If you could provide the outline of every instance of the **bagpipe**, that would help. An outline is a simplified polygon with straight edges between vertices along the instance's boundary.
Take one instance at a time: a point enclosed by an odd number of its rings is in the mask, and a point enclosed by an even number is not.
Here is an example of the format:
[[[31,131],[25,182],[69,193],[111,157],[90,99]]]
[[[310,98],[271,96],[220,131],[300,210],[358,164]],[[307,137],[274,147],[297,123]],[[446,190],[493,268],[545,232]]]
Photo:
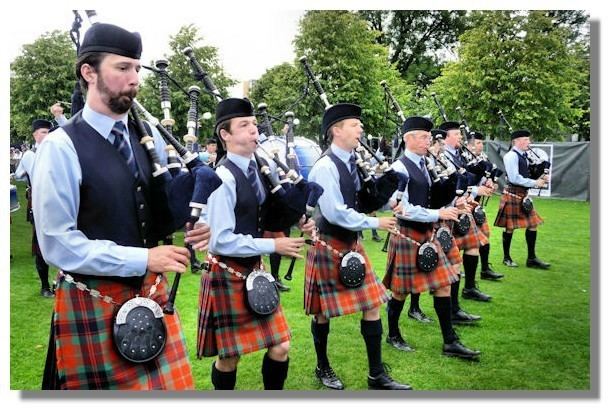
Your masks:
[[[271,153],[259,143],[258,150],[265,157],[256,156],[256,162],[260,172],[265,178],[265,184],[272,197],[267,201],[268,205],[262,220],[263,230],[273,232],[282,232],[294,225],[305,215],[310,217],[323,190],[317,183],[306,181],[297,170],[288,166],[279,156],[278,152]],[[273,136],[273,131],[266,104],[262,103],[258,105],[258,116],[263,118],[269,136]],[[271,161],[276,167],[277,177],[273,173],[267,159]]]
[[[394,171],[386,161],[382,161],[376,154],[371,147],[359,138],[359,146],[355,149],[357,169],[362,185],[357,198],[358,203],[356,210],[362,213],[370,213],[379,209],[387,203],[397,189],[400,178],[400,174]],[[332,106],[329,102],[326,94],[307,61],[307,57],[303,56],[298,60],[303,64],[306,75],[318,93],[320,98],[327,109]],[[369,159],[375,160],[377,168],[373,168]],[[377,170],[383,173],[378,175]]]
[[[529,174],[531,179],[536,180],[540,178],[545,175],[549,175],[551,164],[547,158],[546,153],[542,156],[538,154],[534,150],[530,145],[527,152],[526,152],[528,163]],[[514,131],[511,125],[503,114],[502,110],[498,110],[498,114],[503,122],[507,125],[509,132]]]
[[[150,113],[135,99],[131,110],[131,114],[137,123],[143,127],[140,133],[146,133],[140,118],[140,114],[144,116],[147,121],[156,128],[167,143],[172,146],[188,171],[178,171],[174,177],[168,171],[160,173],[156,177],[163,177],[167,184],[166,188],[168,196],[169,207],[172,213],[175,231],[185,225],[185,230],[190,231],[206,207],[209,196],[222,184],[221,180],[211,168],[207,166],[193,153],[188,150]],[[181,274],[177,273],[175,277],[168,301],[164,308],[164,312],[168,314],[174,313],[174,302],[178,287]],[[154,146],[152,138],[144,134],[142,141],[148,146],[148,153],[155,168],[160,165]],[[167,169],[164,167],[156,170]]]

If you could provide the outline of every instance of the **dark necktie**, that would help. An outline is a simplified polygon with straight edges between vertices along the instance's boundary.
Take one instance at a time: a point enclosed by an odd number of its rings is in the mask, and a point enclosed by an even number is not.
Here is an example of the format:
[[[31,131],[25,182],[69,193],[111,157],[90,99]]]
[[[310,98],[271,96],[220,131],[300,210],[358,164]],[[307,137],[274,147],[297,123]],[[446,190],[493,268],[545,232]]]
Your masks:
[[[129,143],[127,141],[124,137],[124,133],[125,127],[123,122],[117,121],[112,128],[111,132],[115,138],[113,145],[116,149],[123,157],[126,161],[131,172],[135,178],[138,176],[137,169],[133,154],[129,147]]]
[[[431,183],[430,177],[427,171],[424,158],[421,158],[420,161],[420,169],[426,179],[428,183]]]
[[[350,174],[353,179],[355,186],[355,190],[359,190],[360,188],[360,181],[359,176],[357,170],[356,160],[356,156],[353,152],[350,157],[349,164],[350,162]]]
[[[248,179],[252,187],[256,194],[259,205],[263,203],[266,197],[258,183],[258,179],[259,180],[256,168],[256,164],[254,160],[249,161],[248,175]]]

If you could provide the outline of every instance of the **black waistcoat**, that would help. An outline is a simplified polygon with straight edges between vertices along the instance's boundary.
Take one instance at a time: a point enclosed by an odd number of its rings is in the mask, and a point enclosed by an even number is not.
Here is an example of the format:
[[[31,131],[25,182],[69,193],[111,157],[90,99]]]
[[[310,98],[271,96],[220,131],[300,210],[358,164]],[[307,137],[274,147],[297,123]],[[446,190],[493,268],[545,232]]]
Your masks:
[[[530,178],[530,174],[528,162],[527,158],[525,156],[514,149],[513,148],[512,152],[516,154],[518,161],[518,170],[519,174],[525,178]],[[524,188],[526,187],[516,185],[509,182],[510,185]]]
[[[227,168],[235,178],[236,188],[236,204],[234,209],[235,223],[234,233],[239,234],[250,235],[255,238],[261,238],[263,234],[262,219],[264,215],[264,211],[267,207],[268,203],[269,194],[267,193],[267,198],[263,204],[259,206],[257,196],[248,179],[242,170],[228,158],[221,164]],[[254,256],[252,257],[229,257],[235,262],[246,267],[251,268],[260,261],[260,256]],[[257,169],[261,183],[265,192],[267,191],[267,187],[261,174]],[[224,261],[227,256],[221,256],[221,260]],[[264,164],[267,161],[262,160]]]
[[[355,209],[357,202],[357,193],[354,180],[351,175],[346,164],[329,149],[322,155],[329,157],[335,165],[338,171],[340,179],[340,190],[342,194],[344,203],[350,208]],[[352,231],[329,222],[319,213],[315,218],[316,225],[321,233],[329,235],[346,242],[356,241],[358,235],[358,231]]]
[[[430,208],[431,199],[430,184],[418,166],[405,155],[403,155],[399,160],[403,163],[408,173],[407,197],[410,204],[426,208]],[[399,220],[400,224],[422,232],[432,228],[432,224],[428,223],[403,220]]]
[[[140,143],[134,126],[129,122],[130,142],[140,176],[136,180],[131,173],[126,161],[107,139],[103,137],[87,123],[80,112],[75,115],[62,127],[72,141],[78,156],[82,174],[82,181],[80,187],[80,204],[77,219],[77,227],[89,239],[110,240],[121,246],[140,247],[152,247],[157,242],[148,237],[152,220],[150,209],[151,204],[160,202],[152,200],[150,185],[152,170],[147,154]],[[135,286],[140,286],[143,276],[118,278],[102,277],[106,280],[112,280]],[[91,278],[101,278],[94,276],[76,275],[80,277]]]

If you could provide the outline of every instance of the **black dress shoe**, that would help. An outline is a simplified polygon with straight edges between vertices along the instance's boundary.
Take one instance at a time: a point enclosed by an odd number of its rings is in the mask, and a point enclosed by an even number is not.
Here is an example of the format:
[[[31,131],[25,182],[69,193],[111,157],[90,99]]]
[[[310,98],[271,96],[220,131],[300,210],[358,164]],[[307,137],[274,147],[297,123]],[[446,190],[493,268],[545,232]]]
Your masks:
[[[516,263],[511,259],[509,258],[507,258],[503,260],[503,264],[509,267],[518,267],[518,264]]]
[[[280,292],[285,292],[290,290],[290,287],[287,286],[278,279],[276,279],[275,282],[276,287],[277,287]]]
[[[376,242],[380,242],[383,241],[382,237],[381,237],[378,235],[373,235],[372,238],[372,240]]]
[[[409,309],[408,312],[408,317],[416,320],[422,323],[431,323],[434,321],[433,320],[426,316],[421,309],[415,309],[417,310]]]
[[[412,386],[400,383],[391,378],[386,371],[385,371],[376,377],[368,376],[368,389],[373,390],[412,390]]]
[[[526,264],[527,267],[532,268],[544,269],[548,269],[550,268],[550,264],[542,261],[536,257],[531,259],[527,259]]]
[[[322,369],[317,366],[315,370],[315,374],[322,384],[324,386],[331,389],[338,390],[343,390],[344,386],[340,379],[337,376],[331,367],[327,367]]]
[[[50,289],[48,288],[44,288],[40,290],[40,295],[45,298],[54,298],[55,296],[54,292]]]
[[[387,336],[386,341],[389,344],[398,350],[406,352],[413,352],[415,351],[411,346],[410,347],[400,334],[396,336]]]
[[[446,356],[456,357],[464,359],[478,360],[481,351],[475,351],[466,347],[460,342],[457,340],[452,343],[443,345],[443,354]]]
[[[452,318],[451,320],[452,324],[459,325],[471,325],[477,323],[482,318],[477,315],[470,314],[461,309],[458,310],[458,311],[452,314]]]
[[[504,275],[496,272],[489,267],[482,271],[481,272],[481,279],[490,280],[499,280],[504,277]]]
[[[468,289],[464,288],[462,291],[462,297],[466,299],[478,301],[487,302],[491,301],[492,297],[482,292],[476,287]]]

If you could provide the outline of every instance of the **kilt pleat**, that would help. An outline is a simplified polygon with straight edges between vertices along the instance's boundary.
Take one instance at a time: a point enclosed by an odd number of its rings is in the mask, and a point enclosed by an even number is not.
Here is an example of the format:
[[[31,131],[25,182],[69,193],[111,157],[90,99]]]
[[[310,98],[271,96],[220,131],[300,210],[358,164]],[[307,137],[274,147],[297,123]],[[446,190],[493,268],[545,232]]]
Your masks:
[[[322,314],[327,318],[351,314],[366,311],[380,306],[390,300],[386,290],[375,274],[362,244],[358,242],[355,250],[365,258],[366,277],[361,287],[351,288],[346,287],[339,281],[339,269],[342,259],[318,243],[310,247],[308,251],[305,268],[304,307],[306,313],[311,315]],[[344,254],[352,249],[353,244],[346,243],[327,235],[320,234],[319,238]]]
[[[125,360],[117,353],[113,341],[113,320],[117,307],[80,290],[74,285],[65,281],[58,275],[58,285],[56,292],[53,322],[53,336],[55,340],[55,355],[57,374],[60,380],[59,389],[179,390],[194,389],[194,382],[185,342],[177,310],[173,315],[163,314],[167,332],[167,338],[164,350],[155,360],[141,364],[132,363]],[[102,295],[108,295],[118,303],[122,303],[138,295],[146,297],[156,278],[156,274],[149,274],[144,281],[143,287],[139,290],[121,284],[100,279],[91,279],[86,282],[87,288],[99,290]],[[167,300],[168,285],[165,277],[151,299],[163,306]]]
[[[458,249],[462,251],[473,249],[477,249],[481,246],[485,245],[489,243],[488,237],[481,233],[479,228],[476,223],[472,214],[469,215],[471,224],[468,232],[463,236],[453,233]]]
[[[290,340],[291,334],[281,304],[275,312],[268,316],[257,316],[250,311],[248,307],[245,292],[245,281],[226,272],[218,264],[210,263],[211,267],[210,272],[204,272],[202,277],[199,301],[199,314],[197,332],[197,357],[216,356],[223,358],[235,357],[273,346]],[[245,275],[249,270],[230,261],[225,263]]]
[[[383,280],[384,285],[393,292],[402,294],[419,293],[427,291],[433,291],[452,284],[459,279],[448,257],[444,253],[440,244],[436,238],[432,241],[436,247],[439,257],[436,269],[428,273],[421,271],[417,265],[417,258],[419,247],[402,237],[392,234],[389,241],[387,263],[387,270]],[[434,231],[421,232],[402,226],[399,231],[404,235],[416,241],[421,243],[430,239]]]
[[[534,208],[529,215],[522,211],[522,199],[527,195],[528,191],[516,188],[507,187],[505,191],[513,194],[502,193],[500,201],[499,209],[494,222],[494,226],[501,227],[508,229],[529,228],[533,228],[545,223]]]

